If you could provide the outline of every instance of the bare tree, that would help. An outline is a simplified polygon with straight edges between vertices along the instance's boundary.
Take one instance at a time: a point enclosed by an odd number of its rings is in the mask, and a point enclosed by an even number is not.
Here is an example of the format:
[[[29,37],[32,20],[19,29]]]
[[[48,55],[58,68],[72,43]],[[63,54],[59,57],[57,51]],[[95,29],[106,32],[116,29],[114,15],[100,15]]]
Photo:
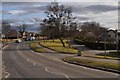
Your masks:
[[[76,22],[72,22],[70,25],[69,32],[69,37],[74,38],[76,37],[77,27],[78,26]]]
[[[84,36],[82,38],[83,40],[92,41],[98,41],[99,44],[99,42],[101,37],[106,29],[106,28],[101,27],[101,25],[99,23],[95,22],[84,22],[81,26],[81,33],[82,35],[80,36]],[[85,37],[85,35],[86,35],[86,36]]]
[[[63,45],[64,48],[65,46],[65,45],[63,41],[64,36],[65,38],[66,33],[69,29],[70,24],[74,18],[72,16],[72,12],[71,7],[64,7],[64,5],[57,4],[59,3],[57,2],[53,2],[47,6],[47,11],[45,13],[47,14],[47,18],[46,19],[45,18],[43,22],[44,26],[42,27],[46,27],[43,29],[47,29],[46,30],[49,35],[50,36],[54,38],[58,38],[61,42]]]
[[[7,22],[2,22],[2,34],[4,34],[7,39],[9,35],[12,35],[10,34],[9,34],[12,28],[11,27],[9,23]]]
[[[23,33],[27,30],[28,26],[27,24],[22,24],[21,26],[17,26],[17,29],[21,35],[22,39],[23,37]]]

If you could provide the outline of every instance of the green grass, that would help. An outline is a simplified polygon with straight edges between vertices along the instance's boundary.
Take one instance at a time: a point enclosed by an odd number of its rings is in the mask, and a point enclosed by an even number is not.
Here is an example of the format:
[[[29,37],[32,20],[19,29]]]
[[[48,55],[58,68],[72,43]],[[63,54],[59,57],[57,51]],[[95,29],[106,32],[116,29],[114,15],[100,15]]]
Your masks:
[[[84,64],[88,66],[97,67],[107,68],[110,69],[119,70],[119,68],[120,64],[116,63],[112,63],[111,61],[111,63],[99,61],[91,60],[80,58],[69,57],[66,57],[62,59],[64,60],[71,63],[75,62],[78,63]]]
[[[53,40],[47,40],[45,43],[44,40],[42,40],[39,42],[40,44],[41,45],[53,50],[57,51],[56,52],[69,53],[74,54],[78,52],[78,50],[68,45],[68,44],[67,40],[64,40],[65,46],[67,47],[63,47],[62,44],[59,39],[55,39],[53,43]]]
[[[30,41],[29,46],[33,51],[38,52],[40,53],[45,52],[44,48],[42,48],[38,46],[37,45],[35,42],[31,42]]]
[[[102,59],[107,59],[116,60],[120,60],[120,58],[118,57],[114,57],[112,56],[113,57],[109,56],[104,57],[106,56],[93,55],[86,55],[85,57],[97,58]]]
[[[114,51],[110,51],[110,53],[117,53],[117,50],[112,50]],[[120,53],[120,50],[118,50],[118,53]]]
[[[118,51],[118,54],[116,50],[112,50],[114,51],[110,51],[110,52],[106,54],[106,58],[110,58],[113,59],[111,58],[115,59],[119,59],[120,61],[120,51]],[[101,54],[97,54],[96,56],[101,57],[105,57],[105,53],[99,53]]]

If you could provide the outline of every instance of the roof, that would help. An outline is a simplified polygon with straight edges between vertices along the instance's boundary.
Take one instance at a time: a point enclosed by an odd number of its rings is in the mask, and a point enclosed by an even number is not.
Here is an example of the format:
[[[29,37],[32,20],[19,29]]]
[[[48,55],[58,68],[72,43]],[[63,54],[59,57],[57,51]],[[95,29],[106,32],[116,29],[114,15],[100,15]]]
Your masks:
[[[118,31],[115,30],[110,30],[107,32],[111,32],[111,31],[115,33]]]

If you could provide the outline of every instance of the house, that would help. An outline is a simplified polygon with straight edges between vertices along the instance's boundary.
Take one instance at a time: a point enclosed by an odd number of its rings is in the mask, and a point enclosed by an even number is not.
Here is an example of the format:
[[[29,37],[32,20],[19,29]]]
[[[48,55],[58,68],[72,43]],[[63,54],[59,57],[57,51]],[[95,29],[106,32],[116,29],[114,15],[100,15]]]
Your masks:
[[[116,31],[114,30],[109,30],[107,33],[108,37],[112,39],[116,38]]]
[[[120,42],[120,31],[114,30],[109,30],[108,33],[107,33],[109,38],[113,40],[114,40],[115,43],[117,40]],[[117,35],[118,35],[118,36],[117,37]]]
[[[2,34],[4,35],[6,39],[15,39],[19,37],[19,33],[15,30],[13,29],[9,31],[10,32],[6,34]]]
[[[120,31],[118,31],[118,40],[120,43]]]

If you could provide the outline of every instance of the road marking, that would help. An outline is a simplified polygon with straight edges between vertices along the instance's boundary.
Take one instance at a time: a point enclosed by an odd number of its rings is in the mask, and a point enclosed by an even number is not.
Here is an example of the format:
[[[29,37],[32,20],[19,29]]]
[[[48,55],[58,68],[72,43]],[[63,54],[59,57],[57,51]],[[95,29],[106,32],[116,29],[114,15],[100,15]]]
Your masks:
[[[29,61],[29,59],[26,60]]]
[[[32,50],[30,50],[34,53],[36,53]]]
[[[2,48],[3,49],[4,49],[9,45],[7,45]]]
[[[6,71],[5,70],[6,66],[3,65],[4,63],[2,60],[2,72],[6,74],[8,74],[3,78],[8,78],[11,74]],[[2,50],[8,47],[8,45],[5,45],[1,50]],[[1,52],[2,52],[3,51],[1,51]]]
[[[53,58],[54,61],[61,61],[61,60]]]
[[[81,68],[88,69],[87,67],[83,67]]]
[[[35,66],[36,64],[34,61],[33,65]]]
[[[68,76],[64,74],[51,71],[49,71],[45,66],[45,71],[46,71],[50,73],[61,75],[66,77],[64,78],[68,78],[66,79],[71,80]]]
[[[5,73],[6,77],[5,75],[5,78],[8,78],[11,74],[6,71],[5,70],[6,67],[3,65],[2,64],[3,68],[2,66],[2,72]]]
[[[12,74],[10,74],[7,72],[4,73],[8,74],[4,77],[7,78]]]

